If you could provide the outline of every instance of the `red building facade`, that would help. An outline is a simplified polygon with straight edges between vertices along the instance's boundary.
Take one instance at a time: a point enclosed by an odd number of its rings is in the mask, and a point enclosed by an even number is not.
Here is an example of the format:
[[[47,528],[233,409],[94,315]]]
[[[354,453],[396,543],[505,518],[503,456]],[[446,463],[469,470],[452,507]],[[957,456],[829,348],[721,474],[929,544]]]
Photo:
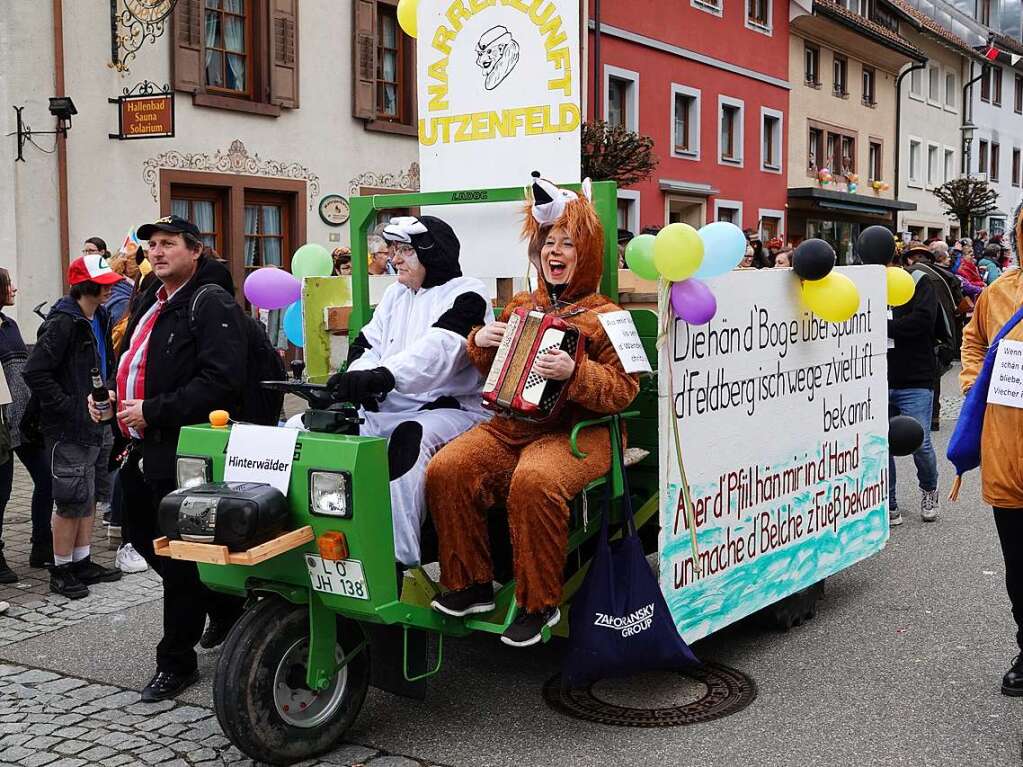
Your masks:
[[[599,116],[654,138],[659,165],[649,180],[619,191],[619,226],[636,233],[646,226],[682,221],[698,227],[713,220],[727,220],[770,237],[787,232],[785,222],[788,119],[789,0],[602,0],[598,13],[594,0],[589,0],[588,66],[590,77],[589,117]],[[599,75],[599,110],[594,110],[594,80]]]

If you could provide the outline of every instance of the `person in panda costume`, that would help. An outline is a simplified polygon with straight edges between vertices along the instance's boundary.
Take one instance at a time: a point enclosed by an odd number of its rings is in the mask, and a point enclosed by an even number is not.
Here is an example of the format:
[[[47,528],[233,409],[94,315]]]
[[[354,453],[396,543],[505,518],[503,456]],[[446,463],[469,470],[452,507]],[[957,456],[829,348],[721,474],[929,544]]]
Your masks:
[[[360,428],[360,435],[388,438],[390,489],[396,559],[404,566],[420,565],[420,534],[426,511],[425,478],[427,464],[436,452],[454,438],[488,417],[481,405],[482,377],[467,355],[466,337],[474,327],[493,322],[494,316],[483,282],[462,275],[459,263],[460,243],[451,227],[438,217],[394,217],[382,233],[390,246],[398,280],[386,290],[371,319],[351,345],[346,370],[331,377],[326,385],[334,400],[358,404],[365,422]]]

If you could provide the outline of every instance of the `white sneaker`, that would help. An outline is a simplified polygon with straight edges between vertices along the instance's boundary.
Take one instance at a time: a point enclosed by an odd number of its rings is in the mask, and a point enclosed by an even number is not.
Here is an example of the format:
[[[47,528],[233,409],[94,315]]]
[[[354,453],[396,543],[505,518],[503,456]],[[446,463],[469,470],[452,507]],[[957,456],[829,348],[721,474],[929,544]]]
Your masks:
[[[937,519],[939,512],[939,502],[937,489],[930,491],[923,491],[921,499],[921,510],[922,520],[926,522],[932,522]]]
[[[10,606],[9,602],[4,601],[0,601],[0,615],[4,614],[9,610]]]
[[[119,548],[115,557],[115,565],[122,573],[137,573],[147,571],[148,565],[144,558],[139,554],[130,543],[123,545]]]
[[[890,527],[901,525],[903,523],[903,519],[901,513],[899,509],[895,508],[896,509],[890,509],[889,516],[889,521]]]

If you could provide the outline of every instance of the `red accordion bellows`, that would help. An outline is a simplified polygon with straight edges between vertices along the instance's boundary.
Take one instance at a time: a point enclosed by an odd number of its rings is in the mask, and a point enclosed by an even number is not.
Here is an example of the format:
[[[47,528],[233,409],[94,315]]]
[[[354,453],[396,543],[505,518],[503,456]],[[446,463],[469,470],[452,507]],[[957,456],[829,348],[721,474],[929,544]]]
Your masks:
[[[509,315],[507,328],[482,391],[484,406],[504,414],[542,421],[555,416],[566,399],[569,381],[555,381],[544,378],[532,369],[539,356],[552,349],[565,351],[578,362],[584,350],[584,340],[577,329],[556,315],[520,308]]]

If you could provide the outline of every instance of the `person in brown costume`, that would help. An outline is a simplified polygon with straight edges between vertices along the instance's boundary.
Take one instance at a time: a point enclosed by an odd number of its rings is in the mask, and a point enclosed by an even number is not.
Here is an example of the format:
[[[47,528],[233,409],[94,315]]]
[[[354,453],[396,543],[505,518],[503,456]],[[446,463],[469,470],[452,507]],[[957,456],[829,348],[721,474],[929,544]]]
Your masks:
[[[427,500],[438,534],[442,585],[449,590],[431,603],[435,610],[458,617],[494,610],[493,573],[485,513],[500,500],[506,504],[512,544],[518,615],[502,636],[503,643],[524,647],[540,642],[542,628],[558,623],[571,499],[610,468],[610,442],[606,427],[582,429],[577,443],[586,456],[582,461],[571,454],[569,432],[578,421],[623,411],[638,393],[638,376],[627,374],[598,317],[621,309],[597,291],[602,275],[604,236],[598,216],[589,200],[542,180],[534,173],[533,202],[528,206],[524,226],[530,259],[542,278],[536,291],[516,294],[497,322],[474,329],[467,338],[468,356],[484,376],[488,374],[512,311],[521,307],[553,313],[580,330],[585,339],[585,351],[579,363],[562,350],[539,357],[533,369],[547,379],[570,381],[564,406],[553,419],[540,423],[501,414],[454,439],[433,458],[427,470]]]

